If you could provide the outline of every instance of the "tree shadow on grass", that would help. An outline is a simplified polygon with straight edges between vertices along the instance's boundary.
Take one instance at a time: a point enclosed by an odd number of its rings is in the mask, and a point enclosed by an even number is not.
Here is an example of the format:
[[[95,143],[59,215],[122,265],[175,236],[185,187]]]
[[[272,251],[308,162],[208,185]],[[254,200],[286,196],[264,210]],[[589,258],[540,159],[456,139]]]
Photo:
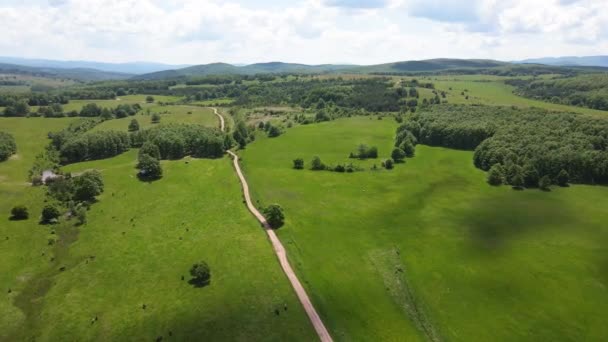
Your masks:
[[[188,281],[188,283],[191,285],[196,288],[202,288],[207,286],[210,285],[211,280],[210,279],[201,279],[193,278]]]
[[[151,183],[159,180],[162,179],[162,176],[158,177],[149,177],[138,172],[137,177],[139,181]]]

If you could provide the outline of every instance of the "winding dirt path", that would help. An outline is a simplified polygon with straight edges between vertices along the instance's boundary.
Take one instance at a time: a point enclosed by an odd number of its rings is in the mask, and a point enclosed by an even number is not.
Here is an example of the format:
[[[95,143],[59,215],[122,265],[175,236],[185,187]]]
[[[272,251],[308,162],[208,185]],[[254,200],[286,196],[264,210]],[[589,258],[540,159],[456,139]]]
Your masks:
[[[211,109],[214,111],[215,115],[217,115],[220,121],[220,128],[223,133],[225,130],[225,120],[223,116],[218,112],[217,108],[212,107]]]
[[[321,341],[326,342],[331,342],[333,341],[329,333],[315,309],[307,294],[288,261],[285,249],[275,233],[264,217],[255,207],[251,201],[248,184],[241,170],[238,160],[238,156],[231,151],[226,151],[232,156],[234,167],[240,180],[247,207],[249,210],[263,226],[271,242],[277,257],[284,272],[288,278],[294,290],[316,331]]]
[[[283,270],[290,282],[298,298],[302,305],[319,337],[322,342],[334,342],[315,309],[307,294],[288,261],[285,248],[278,238],[275,232],[268,223],[264,217],[253,204],[250,196],[248,184],[240,167],[237,155],[231,151],[226,151],[232,157],[235,170],[240,180],[246,204],[249,210],[263,226],[274,249],[276,255]],[[212,108],[214,112],[220,120],[220,125],[221,131],[225,131],[225,121],[223,116],[218,112],[216,108]]]

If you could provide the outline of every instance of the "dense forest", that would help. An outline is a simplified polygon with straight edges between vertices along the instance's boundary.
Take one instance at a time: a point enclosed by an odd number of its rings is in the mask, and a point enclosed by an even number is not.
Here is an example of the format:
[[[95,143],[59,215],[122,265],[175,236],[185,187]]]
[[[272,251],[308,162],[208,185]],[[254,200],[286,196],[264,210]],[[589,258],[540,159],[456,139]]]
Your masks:
[[[537,186],[540,178],[547,176],[555,182],[563,170],[568,173],[570,181],[584,183],[608,183],[608,120],[569,113],[550,112],[539,109],[521,109],[502,107],[445,105],[431,106],[415,114],[399,129],[412,134],[418,143],[470,150],[475,150],[474,163],[479,169],[488,170],[499,164],[505,174],[505,182],[512,183],[514,176],[521,175],[529,186]]]
[[[510,80],[506,83],[517,87],[515,94],[522,96],[557,103],[568,105],[578,106],[601,110],[608,110],[608,74],[604,73],[600,74],[592,74],[566,78],[556,78],[548,80]]]

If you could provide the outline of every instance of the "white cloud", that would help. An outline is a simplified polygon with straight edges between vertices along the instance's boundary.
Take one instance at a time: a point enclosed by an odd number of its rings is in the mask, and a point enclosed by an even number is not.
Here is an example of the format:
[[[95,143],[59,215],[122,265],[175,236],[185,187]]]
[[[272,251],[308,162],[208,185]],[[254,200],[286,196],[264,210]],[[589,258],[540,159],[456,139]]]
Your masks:
[[[204,0],[31,0],[0,4],[0,20],[3,24],[3,33],[0,37],[0,50],[4,55],[65,59],[81,59],[110,61],[149,60],[174,63],[249,62],[278,60],[309,63],[349,62],[370,64],[400,60],[440,57],[515,59],[547,55],[577,55],[606,53],[608,44],[608,2],[601,0],[477,0],[466,3],[444,0],[306,0],[284,7],[258,1],[254,7],[236,1]]]

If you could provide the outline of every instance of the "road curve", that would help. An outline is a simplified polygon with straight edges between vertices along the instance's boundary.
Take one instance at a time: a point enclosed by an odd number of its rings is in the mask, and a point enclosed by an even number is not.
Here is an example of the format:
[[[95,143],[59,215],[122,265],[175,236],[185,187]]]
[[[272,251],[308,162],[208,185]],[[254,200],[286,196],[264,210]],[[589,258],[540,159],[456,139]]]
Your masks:
[[[234,167],[240,180],[246,204],[249,210],[263,226],[271,242],[277,257],[284,272],[288,278],[296,294],[322,342],[333,342],[332,338],[315,309],[306,292],[293,270],[288,261],[285,249],[275,233],[261,213],[256,208],[251,201],[248,184],[241,170],[238,160],[238,156],[231,151],[226,151],[232,156]]]
[[[216,116],[217,115],[220,121],[220,128],[223,133],[225,130],[225,121],[224,117],[220,114],[216,108],[213,107],[211,108],[214,112]]]

